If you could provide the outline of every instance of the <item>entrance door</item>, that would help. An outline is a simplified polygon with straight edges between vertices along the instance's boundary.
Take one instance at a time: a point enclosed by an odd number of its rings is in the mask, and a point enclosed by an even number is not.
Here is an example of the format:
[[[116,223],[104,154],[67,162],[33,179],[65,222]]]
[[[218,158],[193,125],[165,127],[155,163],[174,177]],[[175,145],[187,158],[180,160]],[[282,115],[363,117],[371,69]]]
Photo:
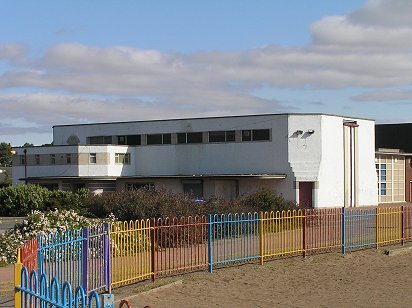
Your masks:
[[[312,203],[312,196],[313,182],[299,182],[299,206],[302,208],[312,208],[313,204]]]

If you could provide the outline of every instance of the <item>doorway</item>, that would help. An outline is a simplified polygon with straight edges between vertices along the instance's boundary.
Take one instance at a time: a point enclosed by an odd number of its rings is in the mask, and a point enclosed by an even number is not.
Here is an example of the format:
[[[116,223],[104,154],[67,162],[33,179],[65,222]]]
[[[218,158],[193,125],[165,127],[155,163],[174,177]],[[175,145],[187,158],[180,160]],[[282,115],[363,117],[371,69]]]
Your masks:
[[[299,206],[302,208],[312,208],[313,206],[312,200],[313,182],[299,182]]]

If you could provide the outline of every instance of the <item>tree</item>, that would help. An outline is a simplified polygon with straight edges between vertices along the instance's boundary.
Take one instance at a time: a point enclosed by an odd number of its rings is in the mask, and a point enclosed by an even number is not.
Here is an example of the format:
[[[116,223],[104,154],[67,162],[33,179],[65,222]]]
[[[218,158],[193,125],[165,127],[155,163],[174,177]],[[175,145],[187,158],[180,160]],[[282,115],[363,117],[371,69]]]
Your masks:
[[[12,162],[12,149],[10,144],[3,142],[1,143],[0,144],[0,166],[4,166],[5,167],[7,166],[11,166]]]
[[[31,143],[25,142],[27,143],[24,143],[23,147],[33,147],[35,146]]]

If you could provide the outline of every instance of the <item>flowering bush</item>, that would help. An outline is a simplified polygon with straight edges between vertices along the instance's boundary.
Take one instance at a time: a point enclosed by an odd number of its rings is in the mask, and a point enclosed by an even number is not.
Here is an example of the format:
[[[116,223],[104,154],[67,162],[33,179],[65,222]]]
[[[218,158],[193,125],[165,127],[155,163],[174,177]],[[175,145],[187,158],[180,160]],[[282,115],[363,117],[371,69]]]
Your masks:
[[[16,262],[16,258],[17,248],[34,237],[40,234],[47,234],[54,233],[58,231],[65,231],[69,229],[77,229],[83,227],[88,227],[115,220],[114,216],[110,215],[107,219],[102,220],[94,219],[89,219],[79,215],[73,210],[64,210],[60,211],[56,209],[45,213],[38,211],[32,211],[22,223],[16,224],[14,228],[10,229],[0,236],[0,263],[12,264]]]

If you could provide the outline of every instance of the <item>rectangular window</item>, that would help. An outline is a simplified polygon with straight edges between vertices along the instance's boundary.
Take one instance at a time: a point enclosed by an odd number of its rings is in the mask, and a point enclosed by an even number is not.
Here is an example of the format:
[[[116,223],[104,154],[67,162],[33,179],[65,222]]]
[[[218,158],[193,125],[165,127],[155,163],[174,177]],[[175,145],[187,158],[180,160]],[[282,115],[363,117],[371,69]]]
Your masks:
[[[386,194],[386,183],[380,183],[380,194],[381,196],[385,196]]]
[[[67,164],[71,164],[71,154],[66,154],[66,162]]]
[[[112,144],[112,136],[92,136],[90,137],[89,138],[89,144]]]
[[[171,134],[148,134],[147,137],[147,144],[150,145],[170,144],[171,144]]]
[[[141,145],[141,135],[127,135],[127,140],[126,144],[129,145]]]
[[[25,159],[25,155],[20,155],[20,163],[21,165],[25,165],[25,161],[26,163]]]
[[[150,145],[158,145],[163,143],[162,136],[162,134],[148,134],[147,137],[147,144]]]
[[[380,181],[386,181],[386,164],[381,164],[380,167]]]
[[[255,129],[251,130],[242,130],[242,141],[269,141],[270,139],[270,129]]]
[[[209,134],[209,142],[230,142],[235,141],[235,131],[210,131]]]
[[[202,132],[190,132],[192,133],[187,133],[187,143],[202,143]]]
[[[179,133],[177,134],[178,144],[191,143],[202,143],[203,139],[203,133],[201,132],[191,132],[189,133]]]
[[[97,162],[97,157],[96,153],[90,153],[89,156],[89,163],[92,164],[96,164]]]
[[[55,154],[50,154],[50,164],[55,165],[56,163]]]
[[[118,164],[130,164],[130,153],[115,153],[115,163]]]
[[[254,129],[256,130],[252,130],[252,141],[269,141],[270,139],[270,133],[269,129]]]
[[[182,144],[186,143],[186,133],[178,133],[177,136],[177,140],[178,144]]]
[[[36,165],[40,165],[40,156],[41,155],[37,154],[35,156],[35,161]]]
[[[163,134],[163,144],[171,144],[171,134],[169,133],[165,133],[167,134]]]
[[[121,145],[125,145],[126,143],[126,136],[117,136],[117,144]]]
[[[126,183],[125,186],[126,190],[135,190],[144,189],[151,190],[155,189],[155,187],[154,183]]]
[[[242,130],[242,141],[251,141],[252,139],[252,131],[250,130]]]
[[[184,193],[189,194],[195,198],[197,200],[202,200],[203,198],[203,182],[200,180],[188,180],[183,182],[183,189]]]

